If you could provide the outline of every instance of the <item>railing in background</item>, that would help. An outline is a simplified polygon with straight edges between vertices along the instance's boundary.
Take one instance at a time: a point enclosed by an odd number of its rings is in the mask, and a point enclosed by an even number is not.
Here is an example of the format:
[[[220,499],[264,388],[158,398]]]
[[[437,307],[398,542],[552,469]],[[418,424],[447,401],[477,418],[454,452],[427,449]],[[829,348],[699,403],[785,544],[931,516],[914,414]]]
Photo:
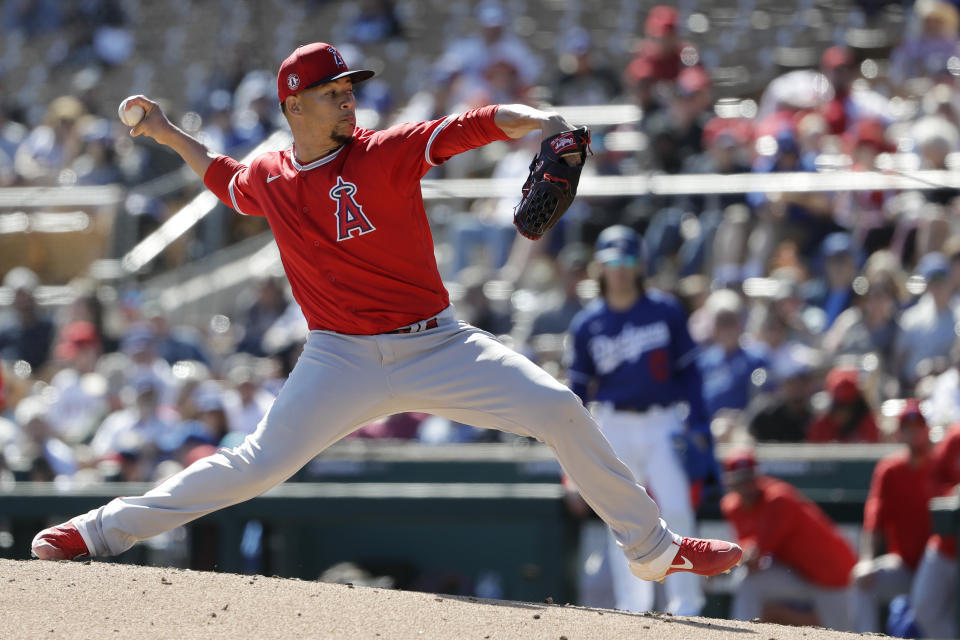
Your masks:
[[[906,154],[883,156],[883,170],[850,172],[838,161],[818,172],[719,175],[713,174],[604,176],[584,175],[578,190],[579,197],[744,193],[787,193],[891,190],[927,190],[939,188],[960,188],[960,172],[944,171],[906,170],[916,165],[916,156]],[[172,215],[155,231],[141,241],[114,265],[109,265],[117,276],[135,275],[215,209],[218,200],[205,190]],[[126,192],[116,185],[103,187],[49,187],[0,189],[0,209],[13,206],[26,207],[94,206],[120,203]],[[424,200],[465,199],[496,197],[518,197],[522,178],[510,179],[430,179],[421,181]],[[630,104],[596,106],[570,106],[557,108],[569,121],[596,127],[635,123],[641,115],[640,108]],[[616,130],[605,133],[601,142],[604,148],[624,152],[638,152],[645,146],[644,135],[630,130]],[[292,142],[288,131],[277,131],[240,160],[245,163],[264,151],[286,148]],[[183,184],[185,171],[179,170],[141,186],[148,190],[164,189],[167,184]],[[729,104],[723,101],[717,105],[717,112],[737,116],[753,102],[747,100]]]

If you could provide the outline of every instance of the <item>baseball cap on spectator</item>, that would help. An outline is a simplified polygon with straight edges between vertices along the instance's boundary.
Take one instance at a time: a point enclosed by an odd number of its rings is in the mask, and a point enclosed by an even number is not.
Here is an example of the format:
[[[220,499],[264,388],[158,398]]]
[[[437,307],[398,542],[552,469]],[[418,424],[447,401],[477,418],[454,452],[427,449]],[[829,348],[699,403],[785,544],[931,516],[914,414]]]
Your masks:
[[[162,389],[162,383],[158,378],[149,373],[143,373],[135,376],[130,382],[130,386],[135,392],[138,397],[148,393],[157,393]]]
[[[18,266],[10,270],[5,276],[3,281],[3,285],[15,291],[20,290],[24,290],[32,293],[36,289],[39,284],[39,278],[33,271],[26,267]]]
[[[80,119],[86,112],[86,109],[81,101],[77,97],[70,95],[65,95],[54,99],[50,104],[45,114],[44,118],[45,124],[54,127],[63,123],[73,123]]]
[[[886,127],[883,122],[875,119],[867,119],[856,124],[847,137],[847,144],[851,151],[858,146],[863,145],[871,146],[878,152],[890,152],[896,149],[886,138]]]
[[[737,449],[726,457],[723,463],[724,474],[724,478],[727,483],[735,483],[755,476],[757,463],[754,453],[751,449]]]
[[[593,45],[588,31],[581,27],[577,27],[568,32],[563,42],[562,48],[564,53],[568,53],[577,55],[581,55],[587,53]]]
[[[104,118],[92,118],[82,123],[82,137],[84,142],[108,142],[111,137],[112,127],[110,122]]]
[[[502,27],[506,21],[506,15],[500,4],[496,2],[483,2],[477,7],[476,14],[477,19],[482,26],[487,28]]]
[[[801,344],[793,344],[785,352],[774,360],[772,368],[773,377],[777,383],[811,374],[816,368],[819,353],[814,349]]]
[[[68,360],[73,359],[79,349],[86,346],[95,346],[99,345],[99,338],[96,329],[92,323],[84,321],[78,321],[65,326],[60,335],[60,340],[55,349],[55,357],[60,360]]]
[[[224,89],[218,89],[210,93],[207,102],[208,109],[211,113],[222,112],[229,112],[232,107],[233,98],[230,92]]]
[[[926,426],[926,420],[921,410],[919,400],[912,398],[906,400],[898,416],[898,423],[901,428],[904,424],[904,423],[911,420],[916,421]]]
[[[944,254],[937,252],[931,252],[924,255],[918,263],[915,272],[916,274],[921,276],[928,281],[939,278],[945,277],[949,274],[950,266],[949,261]]]
[[[853,403],[859,396],[859,376],[858,372],[855,368],[847,367],[835,367],[828,373],[825,383],[825,389],[829,394],[834,405],[847,405]]]
[[[121,341],[121,350],[126,353],[133,354],[141,352],[153,347],[156,336],[152,328],[145,324],[135,324],[130,329]]]
[[[776,154],[781,155],[789,153],[794,154],[799,154],[799,147],[795,133],[792,129],[784,127],[779,130],[774,137],[776,142]]]
[[[20,427],[24,427],[34,420],[46,420],[50,407],[47,401],[38,396],[27,396],[21,400],[16,406],[13,413],[14,420]]]
[[[744,306],[741,298],[737,293],[729,289],[718,289],[710,294],[704,303],[704,308],[714,317],[725,315],[732,315],[738,317],[742,316],[744,310]]]
[[[704,146],[708,147],[716,145],[735,146],[746,144],[752,136],[750,121],[744,118],[728,118],[714,117],[705,124],[703,131],[703,140]]]
[[[678,17],[676,9],[670,6],[664,5],[658,5],[652,7],[646,18],[644,30],[647,35],[651,37],[661,38],[676,32]]]
[[[355,84],[375,76],[372,70],[350,70],[338,50],[327,43],[317,42],[296,48],[282,63],[279,70],[277,80],[279,103],[283,104],[288,97],[310,88],[345,77],[350,77]]]
[[[144,450],[148,443],[142,435],[133,431],[128,431],[119,435],[115,447],[115,452],[119,458],[125,458],[129,460],[137,460],[144,452]]]
[[[847,232],[834,232],[825,237],[821,245],[821,251],[824,257],[828,259],[842,255],[854,256],[854,249],[852,237]]]
[[[196,401],[198,412],[220,411],[224,410],[224,405],[220,396],[212,393],[201,393]]]
[[[843,66],[856,66],[856,60],[853,51],[847,47],[843,46],[833,46],[824,51],[821,58],[821,67],[828,70]]]
[[[627,258],[632,258],[639,261],[642,253],[642,249],[639,235],[631,228],[625,225],[613,225],[603,230],[598,237],[595,249],[595,259],[602,264]]]

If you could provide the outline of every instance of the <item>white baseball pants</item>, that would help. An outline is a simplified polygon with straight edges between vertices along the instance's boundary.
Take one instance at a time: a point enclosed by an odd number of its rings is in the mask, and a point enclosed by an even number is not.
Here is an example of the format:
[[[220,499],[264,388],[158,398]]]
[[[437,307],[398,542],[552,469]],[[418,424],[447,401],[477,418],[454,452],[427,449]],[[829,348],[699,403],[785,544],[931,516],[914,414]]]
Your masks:
[[[366,423],[383,416],[406,411],[428,412],[471,425],[535,437],[548,445],[596,513],[610,526],[635,570],[646,571],[654,578],[664,573],[673,557],[673,535],[662,521],[657,506],[616,455],[579,399],[550,375],[485,332],[457,320],[451,306],[438,316],[438,327],[409,333],[358,336],[311,330],[301,357],[266,416],[238,448],[221,451],[198,461],[140,497],[122,497],[72,520],[95,556],[120,554],[137,542],[182,525],[211,512],[250,499],[284,481],[324,449]],[[422,330],[424,321],[412,326]]]
[[[689,481],[674,445],[674,437],[685,429],[675,407],[652,409],[644,413],[616,411],[607,406],[601,406],[596,413],[602,432],[618,455],[639,482],[649,488],[671,530],[681,535],[695,536],[695,516],[691,502]],[[617,609],[645,611],[652,607],[654,597],[653,584],[635,578],[622,554],[610,553],[611,573]],[[668,577],[664,583],[666,598],[666,611],[676,615],[697,616],[705,604],[701,578],[694,573],[680,573]]]

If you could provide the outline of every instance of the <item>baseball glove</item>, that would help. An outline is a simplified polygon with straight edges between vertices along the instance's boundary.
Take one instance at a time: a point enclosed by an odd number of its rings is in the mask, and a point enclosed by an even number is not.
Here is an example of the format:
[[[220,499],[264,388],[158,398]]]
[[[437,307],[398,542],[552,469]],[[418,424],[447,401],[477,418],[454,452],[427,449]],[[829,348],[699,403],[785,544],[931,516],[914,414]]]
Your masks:
[[[538,240],[555,225],[571,204],[575,196],[583,164],[589,151],[590,133],[586,126],[573,130],[562,132],[543,140],[540,152],[532,161],[528,177],[522,189],[522,199],[515,209],[514,223],[520,234],[532,240]]]

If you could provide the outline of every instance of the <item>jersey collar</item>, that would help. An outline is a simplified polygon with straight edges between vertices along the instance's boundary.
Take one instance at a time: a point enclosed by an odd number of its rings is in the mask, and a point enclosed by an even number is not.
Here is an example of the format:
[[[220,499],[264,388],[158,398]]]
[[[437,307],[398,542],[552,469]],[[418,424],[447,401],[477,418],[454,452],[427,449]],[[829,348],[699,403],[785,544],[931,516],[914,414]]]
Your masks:
[[[324,165],[334,160],[343,149],[345,145],[341,146],[333,153],[305,165],[298,162],[295,153],[295,145],[292,145],[289,151],[289,156],[292,164],[297,171],[307,171]]]

